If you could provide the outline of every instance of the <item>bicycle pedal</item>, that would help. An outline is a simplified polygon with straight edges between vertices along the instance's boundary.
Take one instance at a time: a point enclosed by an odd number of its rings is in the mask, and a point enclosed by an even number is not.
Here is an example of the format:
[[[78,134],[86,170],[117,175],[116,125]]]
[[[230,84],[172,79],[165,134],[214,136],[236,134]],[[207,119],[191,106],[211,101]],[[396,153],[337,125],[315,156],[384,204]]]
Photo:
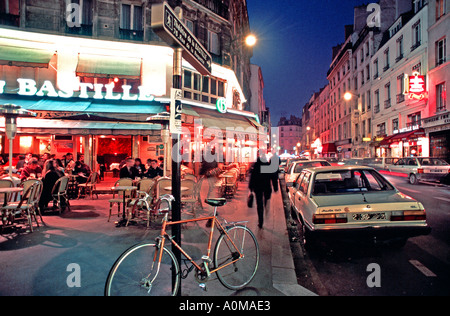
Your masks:
[[[206,292],[207,290],[206,284],[204,283],[200,283],[199,286],[202,290]]]

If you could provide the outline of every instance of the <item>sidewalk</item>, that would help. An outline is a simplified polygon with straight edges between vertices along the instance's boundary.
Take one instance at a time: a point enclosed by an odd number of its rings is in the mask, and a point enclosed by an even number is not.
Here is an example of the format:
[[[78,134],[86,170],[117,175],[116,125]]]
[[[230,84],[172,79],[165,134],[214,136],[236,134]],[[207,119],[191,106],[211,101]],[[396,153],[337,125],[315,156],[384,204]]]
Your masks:
[[[130,246],[139,242],[152,240],[158,235],[160,226],[154,223],[150,229],[146,229],[144,224],[139,223],[125,227],[116,228],[114,222],[117,218],[117,207],[114,207],[111,222],[107,222],[111,194],[100,194],[98,199],[89,199],[71,200],[72,212],[65,212],[62,216],[54,215],[44,216],[45,225],[31,233],[5,233],[0,236],[0,295],[16,295],[97,296],[102,295],[106,278],[110,268],[121,253]],[[256,206],[251,209],[246,206],[247,190],[247,182],[240,182],[237,194],[224,206],[219,208],[220,216],[230,221],[249,220],[248,227],[253,231],[258,240],[260,248],[260,263],[258,271],[254,279],[247,288],[237,292],[225,289],[213,274],[207,284],[207,291],[202,291],[194,278],[194,272],[182,281],[182,296],[278,296],[315,295],[297,284],[293,260],[290,248],[282,199],[280,192],[272,194],[270,208],[267,212],[263,229],[258,229]],[[200,259],[206,250],[207,232],[203,221],[195,224],[189,224],[182,228],[182,246],[189,250],[195,259]],[[68,285],[73,278],[74,266],[79,268],[81,285],[72,287]],[[98,189],[110,187],[110,182],[103,182],[98,185]],[[204,204],[205,212],[198,212],[197,216],[208,215],[208,206]],[[182,218],[192,218],[190,214],[183,213]]]

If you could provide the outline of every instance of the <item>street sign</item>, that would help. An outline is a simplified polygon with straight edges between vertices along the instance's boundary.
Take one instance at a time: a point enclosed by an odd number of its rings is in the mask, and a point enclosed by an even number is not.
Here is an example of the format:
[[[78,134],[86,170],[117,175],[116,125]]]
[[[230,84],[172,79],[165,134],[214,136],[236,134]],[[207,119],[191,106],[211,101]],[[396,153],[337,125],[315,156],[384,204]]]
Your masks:
[[[182,122],[181,117],[182,119],[182,101],[181,103],[182,95],[182,90],[180,89],[176,89],[172,88],[171,91],[170,115],[170,126],[169,128],[171,133],[175,133],[180,134],[181,132]]]
[[[175,13],[165,1],[164,3],[152,5],[151,26],[154,32],[167,43],[172,46],[178,46],[183,48],[182,57],[186,60],[198,71],[203,75],[211,75],[211,69],[212,59],[210,54],[184,24],[180,21]]]

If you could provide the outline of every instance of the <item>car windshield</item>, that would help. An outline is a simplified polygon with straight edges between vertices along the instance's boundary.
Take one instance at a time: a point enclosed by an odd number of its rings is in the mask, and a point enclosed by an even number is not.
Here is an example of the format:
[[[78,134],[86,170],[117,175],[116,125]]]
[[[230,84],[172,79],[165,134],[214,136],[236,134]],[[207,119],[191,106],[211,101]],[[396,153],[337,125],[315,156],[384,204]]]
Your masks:
[[[330,166],[330,165],[328,162],[324,161],[318,161],[314,162],[312,161],[309,161],[305,162],[297,163],[295,166],[294,173],[299,173],[305,168],[313,167]]]
[[[351,194],[365,192],[376,192],[394,190],[394,188],[384,177],[374,170],[366,169],[357,169],[353,170],[335,170],[324,172],[320,172],[316,174],[314,180],[313,195],[344,194]]]
[[[445,160],[437,158],[419,158],[419,160],[420,164],[424,166],[428,165],[435,166],[449,165]]]

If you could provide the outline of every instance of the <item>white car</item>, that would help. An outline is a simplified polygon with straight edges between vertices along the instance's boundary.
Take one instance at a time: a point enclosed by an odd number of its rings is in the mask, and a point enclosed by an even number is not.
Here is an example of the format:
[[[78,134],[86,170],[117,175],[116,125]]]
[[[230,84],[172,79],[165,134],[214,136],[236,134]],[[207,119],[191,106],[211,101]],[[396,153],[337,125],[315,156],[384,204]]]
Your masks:
[[[298,176],[304,168],[316,167],[325,166],[331,166],[331,165],[328,161],[324,160],[297,160],[299,161],[295,161],[290,164],[288,169],[285,174],[285,181],[287,186],[292,184],[297,178]]]
[[[401,175],[408,177],[408,181],[412,184],[416,184],[420,181],[440,181],[449,175],[450,171],[450,165],[444,160],[439,158],[421,157],[409,157],[400,159],[394,164],[389,166],[389,171]]]
[[[303,225],[305,242],[307,246],[311,246],[312,242],[318,238],[339,237],[361,240],[366,236],[371,240],[387,240],[400,247],[406,243],[407,238],[420,235],[428,234],[431,230],[427,223],[425,209],[421,203],[400,192],[380,174],[373,168],[362,166],[338,166],[334,167],[309,168],[304,169],[293,185],[293,191],[290,195],[292,211],[297,212]]]

